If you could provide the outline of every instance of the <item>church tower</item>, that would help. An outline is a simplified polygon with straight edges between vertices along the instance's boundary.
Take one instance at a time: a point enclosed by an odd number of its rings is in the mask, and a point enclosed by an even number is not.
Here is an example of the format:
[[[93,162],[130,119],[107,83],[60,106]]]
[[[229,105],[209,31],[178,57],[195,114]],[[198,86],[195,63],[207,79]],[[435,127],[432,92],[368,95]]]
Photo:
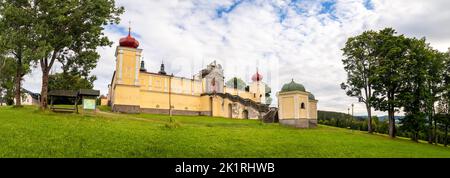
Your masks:
[[[262,82],[263,76],[259,73],[258,68],[256,72],[252,77],[252,82],[250,85],[250,89],[249,87],[250,92],[255,94],[255,98],[258,99],[258,102],[265,104],[266,99],[265,96],[265,84],[266,83]]]
[[[139,43],[136,39],[131,36],[131,29],[129,29],[129,33],[127,37],[121,38],[119,42],[119,46],[116,49],[116,62],[117,76],[118,84],[135,85],[139,84],[138,78],[140,67],[140,61],[142,49],[138,49]]]
[[[136,39],[131,36],[131,28],[129,28],[128,36],[121,38],[119,42],[119,46],[117,46],[115,55],[116,57],[116,69],[114,81],[113,85],[114,89],[112,95],[116,96],[112,101],[112,106],[114,111],[125,112],[139,112],[139,75],[141,68],[141,61],[142,49],[139,49],[139,43]]]

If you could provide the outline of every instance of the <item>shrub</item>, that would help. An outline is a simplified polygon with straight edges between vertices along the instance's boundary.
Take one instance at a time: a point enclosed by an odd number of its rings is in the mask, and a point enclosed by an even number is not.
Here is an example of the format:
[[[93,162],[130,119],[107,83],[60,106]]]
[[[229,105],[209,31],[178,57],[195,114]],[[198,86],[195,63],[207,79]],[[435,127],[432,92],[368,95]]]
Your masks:
[[[178,128],[181,127],[181,124],[176,121],[175,119],[171,118],[170,118],[169,122],[165,124],[165,128],[172,129]]]

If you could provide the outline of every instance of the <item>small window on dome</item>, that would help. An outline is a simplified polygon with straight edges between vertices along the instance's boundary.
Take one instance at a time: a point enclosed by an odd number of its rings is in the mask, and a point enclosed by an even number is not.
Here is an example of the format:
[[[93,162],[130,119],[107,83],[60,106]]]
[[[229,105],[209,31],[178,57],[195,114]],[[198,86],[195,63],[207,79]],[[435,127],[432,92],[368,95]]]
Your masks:
[[[305,109],[305,104],[303,103],[301,103],[301,109]]]

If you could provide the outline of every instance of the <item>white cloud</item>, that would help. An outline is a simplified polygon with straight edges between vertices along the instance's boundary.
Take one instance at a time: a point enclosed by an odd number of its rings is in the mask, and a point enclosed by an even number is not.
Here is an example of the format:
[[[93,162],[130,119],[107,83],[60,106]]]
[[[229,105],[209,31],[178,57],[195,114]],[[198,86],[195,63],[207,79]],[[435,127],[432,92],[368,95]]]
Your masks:
[[[132,1],[118,0],[119,4],[125,7],[126,11],[118,28],[128,28],[128,21],[132,21],[132,31],[136,33],[143,49],[147,70],[158,71],[162,59],[166,64],[166,71],[175,75],[189,77],[211,61],[216,60],[225,67],[225,74],[228,79],[234,76],[241,77],[248,82],[258,66],[274,92],[279,91],[283,84],[289,82],[292,78],[305,85],[306,89],[314,93],[319,102],[319,109],[346,112],[351,103],[355,103],[355,115],[362,115],[366,113],[364,106],[356,103],[357,99],[347,97],[338,85],[347,78],[341,62],[341,49],[348,37],[358,34],[365,30],[392,27],[407,35],[419,37],[426,36],[433,46],[444,51],[450,44],[449,28],[450,24],[450,13],[447,9],[450,5],[450,0],[432,0],[428,1],[416,0],[371,0],[372,9],[364,7],[366,0],[355,0],[319,1],[307,0],[295,2],[279,0],[267,0],[243,1],[232,9],[233,1],[229,0],[219,1],[199,1],[177,0]],[[113,73],[115,62],[114,51],[119,38],[127,35],[116,28],[107,28],[106,33],[115,44],[111,47],[99,48],[101,58],[93,74],[99,76],[94,86],[105,94]],[[25,87],[37,92],[40,92],[40,69],[26,77]],[[332,6],[323,14],[322,2],[332,2]],[[219,18],[216,9],[224,9]],[[276,93],[272,93],[274,100]]]

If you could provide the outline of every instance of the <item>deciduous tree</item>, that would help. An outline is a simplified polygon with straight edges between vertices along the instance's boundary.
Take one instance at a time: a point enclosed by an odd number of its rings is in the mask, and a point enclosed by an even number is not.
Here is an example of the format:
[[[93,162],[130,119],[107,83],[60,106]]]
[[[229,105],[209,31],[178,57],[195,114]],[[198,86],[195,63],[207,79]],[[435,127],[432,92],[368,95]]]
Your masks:
[[[343,50],[343,54],[345,58],[342,61],[345,69],[347,73],[347,81],[341,84],[341,88],[345,90],[347,95],[353,97],[357,97],[359,101],[364,103],[366,107],[367,111],[368,119],[368,132],[371,133],[373,132],[372,121],[372,116],[371,112],[372,108],[371,101],[373,96],[372,87],[373,86],[371,78],[373,74],[374,70],[374,63],[377,56],[377,33],[373,31],[366,31],[360,35],[353,37],[349,38]]]
[[[399,110],[402,104],[398,97],[401,91],[403,82],[402,79],[404,68],[405,56],[407,52],[408,48],[405,37],[402,35],[398,36],[393,28],[387,28],[378,32],[377,39],[376,38],[378,49],[374,70],[374,74],[372,77],[371,75],[374,92],[374,97],[372,101],[374,108],[380,111],[387,111],[389,119],[389,133],[390,137],[394,138],[396,134],[395,117],[395,112]]]
[[[41,109],[47,108],[47,100],[49,72],[55,62],[60,62],[66,65],[62,67],[77,69],[81,68],[84,73],[95,67],[99,56],[95,49],[100,46],[107,46],[112,44],[103,32],[105,24],[106,25],[120,22],[119,15],[123,13],[123,7],[115,7],[115,0],[109,0],[84,1],[72,0],[62,1],[52,0],[34,1],[39,10],[36,14],[38,21],[43,28],[37,31],[46,47],[45,55],[38,60],[42,71]]]
[[[66,73],[56,73],[58,74],[49,75],[49,91],[54,90],[70,90],[87,89],[91,89],[94,87],[93,82],[96,80],[95,76],[90,77],[86,78],[81,76],[82,75],[73,75]]]
[[[445,67],[444,66],[443,75],[443,82],[441,95],[440,95],[437,109],[436,122],[443,126],[444,132],[444,145],[447,146],[448,144],[448,132],[450,124],[450,50],[448,54],[443,54]]]
[[[15,102],[16,106],[21,106],[21,84],[24,75],[30,72],[30,66],[34,64],[38,55],[42,54],[36,40],[38,37],[35,31],[38,27],[35,13],[36,11],[33,1],[25,0],[3,0],[0,4],[0,28],[2,32],[0,35],[0,47],[3,51],[5,56],[15,60],[15,65],[7,67],[14,67],[14,88]]]
[[[15,63],[14,59],[5,56],[1,54],[0,55],[0,99],[2,100],[1,105],[3,105],[3,103],[12,103],[12,101],[14,97],[14,77],[15,69],[14,67]]]
[[[408,46],[408,50],[405,56],[402,70],[403,70],[401,78],[402,85],[401,91],[398,97],[401,101],[403,109],[406,115],[406,117],[401,120],[403,130],[411,133],[411,138],[417,142],[419,133],[425,126],[425,120],[427,108],[427,102],[430,96],[427,83],[430,77],[428,74],[429,69],[434,60],[432,49],[425,43],[425,39],[417,39],[414,38],[410,39],[406,39],[406,43]]]

